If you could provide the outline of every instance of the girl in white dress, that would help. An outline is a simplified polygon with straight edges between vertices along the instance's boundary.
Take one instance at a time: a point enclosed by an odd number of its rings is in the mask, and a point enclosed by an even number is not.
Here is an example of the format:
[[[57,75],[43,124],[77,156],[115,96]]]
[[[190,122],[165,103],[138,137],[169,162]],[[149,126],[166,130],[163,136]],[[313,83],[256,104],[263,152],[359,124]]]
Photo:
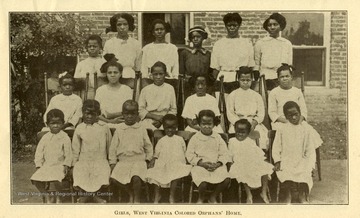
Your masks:
[[[244,183],[245,190],[247,195],[247,203],[253,203],[251,188],[255,188],[262,187],[261,196],[265,203],[269,203],[269,200],[267,196],[267,188],[268,180],[273,171],[273,166],[265,161],[265,155],[261,148],[256,145],[256,142],[248,137],[251,129],[251,125],[249,121],[245,119],[240,119],[235,124],[235,134],[236,138],[231,138],[229,142],[229,149],[232,156],[233,162],[229,172],[230,172],[232,178],[236,178],[238,183]]]
[[[231,161],[228,149],[225,142],[218,133],[213,132],[214,124],[218,122],[213,111],[209,110],[203,110],[199,112],[198,117],[201,131],[197,133],[190,139],[186,153],[186,157],[189,163],[190,163],[194,166],[191,171],[191,175],[194,183],[198,187],[199,193],[198,203],[203,203],[205,199],[205,192],[209,187],[214,190],[211,195],[208,201],[210,203],[217,203],[216,199],[220,192],[221,192],[227,188],[230,182],[230,176],[227,170],[226,164]]]
[[[130,197],[130,203],[140,203],[141,184],[146,180],[147,169],[153,156],[153,147],[148,136],[147,131],[138,121],[138,105],[136,101],[128,100],[123,105],[123,113],[125,122],[120,124],[115,131],[109,152],[109,160],[112,173],[111,174],[112,183],[116,186],[126,191]]]
[[[106,73],[108,84],[99,87],[96,91],[95,99],[100,103],[101,110],[101,114],[99,117],[100,123],[106,123],[111,128],[115,127],[120,123],[124,121],[122,113],[122,106],[125,101],[132,99],[133,92],[129,86],[120,83],[119,80],[122,76],[123,66],[117,62],[113,55],[108,55],[105,57],[109,60],[101,67]]]
[[[300,203],[308,203],[308,199],[306,198],[306,194],[309,194],[313,184],[312,177],[312,171],[315,166],[315,148],[321,145],[322,141],[319,135],[310,125],[305,122],[300,122],[301,118],[301,109],[297,103],[292,101],[284,103],[283,111],[288,122],[280,124],[276,134],[273,145],[272,154],[278,179],[281,183],[285,191],[285,203],[290,203],[293,197],[294,189],[296,185],[299,192],[299,199]]]
[[[166,66],[167,71],[165,72],[167,77],[170,79],[178,79],[179,69],[179,62],[178,51],[177,47],[173,44],[169,43],[165,41],[165,37],[166,33],[170,32],[170,28],[169,24],[159,19],[153,20],[152,27],[151,31],[153,36],[155,37],[155,41],[151,43],[146,45],[143,47],[142,62],[141,72],[143,77],[151,77],[150,73],[150,69],[154,64],[154,63],[159,61],[163,62]]]
[[[34,163],[35,161],[36,171],[32,176],[31,179],[32,182],[37,188],[42,195],[48,192],[45,188],[45,182],[51,182],[54,184],[56,192],[61,192],[62,188],[61,182],[65,177],[68,172],[72,162],[71,141],[67,134],[61,130],[64,123],[64,116],[63,112],[58,109],[51,109],[47,114],[47,123],[50,129],[50,132],[46,133],[41,139],[36,149],[35,158]],[[46,196],[46,203],[51,203],[52,199],[49,192]],[[61,196],[56,194],[56,203],[61,203]]]
[[[110,170],[109,163],[107,158],[108,154],[108,149],[110,145],[112,136],[109,127],[103,124],[99,124],[97,120],[100,113],[100,104],[95,100],[86,100],[83,104],[82,113],[83,111],[83,123],[79,124],[75,130],[72,141],[73,163],[73,168],[74,188],[79,189],[78,194],[80,197],[78,200],[79,203],[84,203],[91,199],[95,202],[100,203],[105,203],[107,202],[98,196],[99,190],[103,187],[109,185]]]
[[[148,171],[148,176],[149,182],[155,184],[155,199],[154,203],[158,203],[161,197],[160,194],[160,187],[170,187],[170,193],[169,202],[174,204],[175,200],[175,191],[178,184],[181,180],[181,178],[186,176],[190,174],[191,166],[186,164],[185,153],[186,149],[186,145],[184,140],[182,137],[175,135],[178,126],[177,121],[177,117],[172,114],[166,114],[163,119],[163,123],[164,129],[166,136],[165,136],[159,140],[155,148],[155,152]]]

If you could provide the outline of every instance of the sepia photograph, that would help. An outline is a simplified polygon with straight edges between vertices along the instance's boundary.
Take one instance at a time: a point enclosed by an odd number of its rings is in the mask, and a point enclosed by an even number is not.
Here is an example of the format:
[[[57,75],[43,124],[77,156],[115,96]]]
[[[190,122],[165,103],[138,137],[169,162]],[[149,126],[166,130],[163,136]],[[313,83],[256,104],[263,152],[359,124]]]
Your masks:
[[[7,11],[7,35],[2,36],[7,40],[8,62],[1,62],[8,67],[7,111],[9,111],[8,124],[8,157],[7,180],[9,196],[6,203],[11,209],[19,206],[44,210],[44,218],[54,208],[90,215],[92,210],[108,216],[142,216],[165,217],[213,216],[217,217],[261,215],[260,210],[274,211],[278,208],[296,215],[303,210],[317,211],[308,215],[313,216],[351,206],[350,178],[355,179],[358,174],[350,174],[351,155],[358,151],[349,149],[349,10],[340,7],[306,8],[273,6],[248,9],[228,5],[207,10],[200,7],[179,8],[169,7],[130,7],[114,3],[117,8],[61,9],[48,4],[33,10],[20,9]],[[331,209],[321,212],[321,207]]]

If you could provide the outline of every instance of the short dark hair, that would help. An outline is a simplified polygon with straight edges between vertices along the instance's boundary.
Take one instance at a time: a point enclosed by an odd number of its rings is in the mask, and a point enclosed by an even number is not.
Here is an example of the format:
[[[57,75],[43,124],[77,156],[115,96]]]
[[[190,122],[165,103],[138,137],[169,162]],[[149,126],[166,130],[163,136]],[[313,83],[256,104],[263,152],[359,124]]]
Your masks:
[[[286,115],[289,109],[294,108],[296,108],[299,112],[301,115],[301,111],[299,105],[295,102],[293,101],[289,101],[285,103],[283,107],[283,112],[286,118]]]
[[[59,84],[62,85],[64,79],[71,79],[74,85],[75,85],[75,78],[69,73],[65,73],[67,74],[59,78]]]
[[[151,66],[150,72],[152,73],[156,67],[160,67],[164,70],[165,74],[167,72],[167,68],[165,64],[163,62],[159,61],[157,61],[157,63],[156,61],[152,67]]]
[[[237,13],[228,13],[223,17],[223,21],[225,25],[230,22],[233,21],[237,22],[239,25],[240,27],[242,22],[242,17]]]
[[[118,68],[121,74],[123,71],[123,66],[119,63],[116,61],[118,60],[115,56],[115,55],[111,53],[108,53],[104,55],[105,60],[107,60],[108,61],[103,64],[102,65],[100,69],[101,73],[102,73],[106,74],[109,67],[113,66]],[[104,79],[104,81],[109,82],[107,76],[105,76]],[[122,77],[121,75],[120,79]]]
[[[86,39],[85,44],[86,48],[87,47],[90,40],[94,40],[97,41],[98,44],[101,49],[103,48],[102,43],[102,38],[98,35],[91,35]]]
[[[208,34],[203,27],[199,26],[195,26],[195,27],[190,28],[188,34],[188,38],[191,42],[192,38],[192,34],[193,32],[197,32],[202,35],[203,39],[207,39],[208,38]]]
[[[241,75],[245,74],[244,75],[250,74],[251,76],[252,77],[253,77],[252,70],[252,68],[245,66],[241,66],[236,72],[236,76],[237,80],[239,80]]]
[[[276,20],[279,24],[281,31],[282,29],[283,31],[286,26],[286,18],[280,14],[278,13],[274,13],[268,18],[267,18],[263,24],[263,28],[267,31],[268,31],[268,24],[270,20],[271,19],[272,19]]]
[[[248,132],[249,133],[251,129],[251,123],[246,119],[239,119],[241,120],[236,121],[234,125],[235,132],[236,132],[238,125],[246,125],[246,128]]]
[[[165,29],[165,33],[167,33],[171,32],[171,28],[170,24],[161,19],[155,19],[151,24],[150,33],[152,34],[154,30],[156,24],[161,24],[163,25]]]
[[[127,100],[123,103],[122,107],[122,111],[126,110],[127,105],[128,106],[132,106],[136,107],[137,112],[139,108],[139,107],[138,103],[136,101],[129,99],[131,100]]]
[[[178,125],[178,121],[176,115],[172,114],[167,114],[163,117],[162,122],[164,125],[166,121],[175,121],[176,125]]]
[[[289,70],[290,74],[293,75],[293,72],[295,69],[293,66],[285,63],[282,63],[282,66],[277,69],[277,75],[279,78],[280,72],[287,70]]]
[[[47,113],[46,118],[47,124],[49,123],[52,118],[60,118],[60,119],[63,123],[65,122],[64,118],[64,114],[61,110],[57,109],[52,109]]]
[[[201,77],[204,77],[206,82],[206,85],[210,85],[210,79],[208,75],[204,74],[197,74],[195,75],[191,77],[190,77],[189,81],[189,85],[192,87],[195,87],[197,79]]]
[[[135,29],[134,20],[133,16],[127,13],[119,13],[114,15],[110,18],[110,22],[111,28],[110,28],[112,32],[117,32],[117,21],[121,18],[125,19],[127,22],[129,27],[129,31],[133,31]]]
[[[206,116],[214,118],[213,119],[213,121],[215,126],[219,124],[220,122],[220,120],[216,117],[215,113],[211,110],[201,110],[198,115],[197,118],[198,124],[200,124],[202,117]]]
[[[100,115],[101,112],[100,107],[100,103],[96,100],[90,99],[83,101],[82,111],[83,113],[86,109],[87,110],[93,111]]]

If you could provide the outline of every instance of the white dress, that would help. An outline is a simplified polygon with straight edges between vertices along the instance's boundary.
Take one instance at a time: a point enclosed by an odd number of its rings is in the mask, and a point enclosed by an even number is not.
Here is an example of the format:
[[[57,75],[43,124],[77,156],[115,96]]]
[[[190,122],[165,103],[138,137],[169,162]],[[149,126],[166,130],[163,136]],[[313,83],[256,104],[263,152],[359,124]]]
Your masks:
[[[281,124],[277,130],[273,145],[272,155],[275,163],[280,161],[280,171],[276,171],[279,181],[283,182],[288,180],[300,183],[307,183],[310,191],[313,184],[311,173],[315,165],[315,148],[319,146],[322,142],[322,141],[319,135],[314,134],[312,127],[305,122],[298,125],[294,125],[290,123]]]
[[[190,139],[186,153],[186,157],[189,162],[194,166],[191,171],[191,175],[194,183],[198,186],[203,182],[207,182],[209,183],[216,184],[220,183],[231,176],[228,172],[225,164],[231,161],[228,149],[225,142],[218,133],[214,133],[208,137],[200,132],[198,132]],[[223,165],[212,172],[208,171],[204,168],[197,165],[200,159],[205,162],[210,162],[214,163],[221,162]]]
[[[132,126],[128,126],[124,123],[120,123],[114,134],[111,144],[109,152],[109,160],[110,164],[116,164],[116,165],[112,172],[111,177],[116,180],[122,184],[126,184],[130,183],[133,176],[139,176],[144,182],[146,179],[147,169],[146,160],[151,161],[153,154],[153,147],[148,136],[147,131],[140,123],[136,123]]]
[[[162,187],[170,187],[171,181],[184,177],[190,174],[190,171],[192,167],[191,165],[187,165],[186,162],[185,155],[186,145],[182,137],[175,135],[171,137],[165,136],[159,140],[155,148],[154,158],[156,156],[155,166],[148,170],[147,176],[150,182],[161,186]]]
[[[53,134],[50,132],[46,133],[41,139],[37,147],[35,155],[35,166],[40,168],[32,175],[31,180],[36,181],[57,181],[61,182],[65,176],[64,171],[64,165],[71,167],[72,160],[71,141],[67,134],[61,130],[58,134]]]
[[[79,187],[87,192],[95,192],[99,190],[102,185],[109,185],[110,170],[109,163],[107,159],[107,152],[111,142],[111,134],[110,130],[107,126],[96,123],[92,125],[80,123],[75,130],[72,142],[73,160],[73,171],[74,185]]]
[[[238,183],[242,182],[253,188],[261,187],[261,177],[265,175],[271,175],[273,171],[273,166],[265,161],[265,155],[263,151],[256,144],[254,140],[247,138],[241,142],[235,138],[231,138],[229,142],[229,150],[232,156],[233,164],[230,169],[231,178],[235,178]]]

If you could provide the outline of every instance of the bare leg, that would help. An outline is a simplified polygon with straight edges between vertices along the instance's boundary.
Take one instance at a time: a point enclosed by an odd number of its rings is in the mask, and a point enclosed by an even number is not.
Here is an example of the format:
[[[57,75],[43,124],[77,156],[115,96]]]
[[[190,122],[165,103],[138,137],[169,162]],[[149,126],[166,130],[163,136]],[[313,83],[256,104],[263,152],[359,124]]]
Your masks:
[[[176,179],[171,182],[170,187],[170,193],[169,200],[170,204],[175,203],[175,198],[176,188],[178,184],[181,180],[181,177],[180,179]]]
[[[53,183],[55,187],[55,189],[57,192],[61,192],[63,188],[62,185],[62,183],[58,181],[54,181]],[[56,195],[56,203],[62,203],[62,199],[60,195]]]
[[[268,189],[268,175],[264,175],[261,177],[262,187],[262,192],[260,194],[261,198],[263,199],[266,204],[269,204],[269,200],[267,195]]]
[[[46,186],[46,182],[38,181],[33,181],[34,184],[41,194],[43,194],[47,193],[47,191],[45,187]],[[45,198],[45,203],[51,203],[51,199],[50,195],[46,195]],[[48,194],[50,194],[49,192]]]
[[[308,188],[306,183],[301,183],[298,185],[299,189],[298,187],[299,193],[299,202],[304,204],[308,204],[309,203],[307,198],[306,197],[306,193],[308,192]]]
[[[253,203],[253,198],[250,187],[245,183],[244,182],[244,186],[247,197],[246,203],[251,204]]]
[[[229,179],[231,178],[226,178],[224,181],[216,185],[216,187],[214,191],[211,195],[209,201],[209,202],[213,203],[217,203],[216,198],[221,192],[227,188],[231,180]]]
[[[201,182],[198,188],[199,193],[199,197],[197,203],[203,203],[204,201],[205,196],[205,192],[207,188],[208,183],[206,182]]]
[[[292,182],[290,181],[285,181],[283,184],[284,189],[285,193],[285,196],[284,203],[289,204],[291,203],[292,197],[291,190]]]
[[[131,183],[133,187],[134,193],[134,203],[140,203],[140,199],[141,187],[142,180],[137,176],[133,176],[131,180]]]
[[[160,190],[160,186],[156,185],[154,187],[155,196],[154,203],[159,203],[160,199],[161,199]]]

